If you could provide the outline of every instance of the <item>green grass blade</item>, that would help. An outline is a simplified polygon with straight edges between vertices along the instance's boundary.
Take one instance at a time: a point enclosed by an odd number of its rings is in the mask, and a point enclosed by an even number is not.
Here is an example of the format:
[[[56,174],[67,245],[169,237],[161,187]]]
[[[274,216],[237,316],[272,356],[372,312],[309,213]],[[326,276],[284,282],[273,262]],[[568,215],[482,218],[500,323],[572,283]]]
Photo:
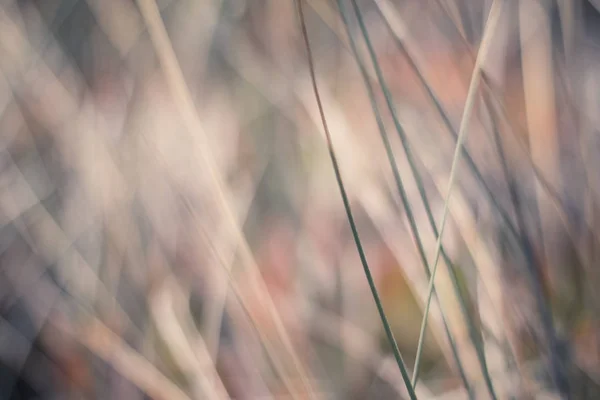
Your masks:
[[[367,72],[363,61],[357,49],[355,40],[350,29],[347,13],[342,1],[338,0],[338,4],[349,40],[350,47],[357,64],[366,87],[370,103],[373,110],[378,127],[394,177],[401,198],[418,251],[428,279],[431,274],[422,243],[410,205],[400,175],[392,148],[380,113],[375,99],[375,95]],[[440,305],[445,333],[448,338],[453,356],[457,366],[459,374],[467,391],[471,393],[470,387],[454,341],[448,326],[446,315],[443,309],[441,302]],[[420,194],[427,210],[431,213],[427,199],[425,195],[421,178],[411,159],[412,172],[418,185]],[[379,67],[376,65],[376,70],[379,71]],[[458,291],[458,283],[455,287]],[[381,83],[385,86],[385,81]],[[378,61],[373,60],[374,64]],[[462,305],[462,296],[460,299]]]
[[[423,318],[417,353],[417,361],[422,353],[424,334],[426,329],[431,299],[435,284],[435,277],[439,263],[440,252],[441,248],[441,241],[449,209],[449,201],[457,174],[458,161],[462,152],[462,147],[468,131],[469,122],[474,105],[477,91],[481,77],[480,71],[483,60],[485,60],[489,47],[489,40],[496,27],[501,9],[501,2],[495,0],[493,4],[487,21],[483,40],[476,61],[470,84],[466,102],[463,112],[449,179],[440,229],[440,234],[437,242],[433,268],[428,291],[428,297],[425,310],[425,314]],[[416,368],[412,378],[414,382],[418,376]],[[494,398],[496,398],[492,388],[490,395]],[[487,383],[488,387],[492,387],[491,381]],[[488,375],[486,381],[490,380]]]
[[[364,271],[381,319],[388,339],[392,347],[393,353],[411,399],[416,400],[417,398],[412,385],[402,357],[388,321],[373,278],[369,268],[354,220],[349,201],[343,182],[340,170],[325,116],[316,81],[316,75],[314,69],[314,63],[307,31],[302,4],[303,0],[297,0],[297,6],[301,24],[301,28],[306,48],[309,67],[314,93],[323,125],[327,143],[328,150],[332,163],[344,206]]]
[[[390,24],[380,7],[377,7],[387,29],[392,36],[397,48],[404,56],[408,62],[409,66],[413,71],[432,102],[436,110],[439,114],[445,127],[456,141],[457,135],[446,112],[414,60],[414,58]],[[489,371],[483,350],[483,346],[471,315],[460,292],[458,281],[456,274],[456,268],[442,246],[441,253],[445,263],[449,266],[450,276],[459,301],[460,307],[468,329],[470,338],[475,348],[479,364],[483,374],[486,378],[486,382],[491,382]],[[425,198],[424,189],[420,179],[416,179],[417,184],[425,209],[430,226],[434,233],[436,239],[440,236],[432,213],[428,203]],[[463,147],[462,152],[468,164],[478,180],[482,183],[485,188],[488,188],[485,182],[467,149]],[[490,198],[494,199],[489,188],[487,192]],[[488,387],[488,390],[493,391],[493,387]],[[498,203],[497,207],[502,211]],[[414,170],[415,174],[419,172]],[[379,5],[379,1],[375,2]]]
[[[397,131],[400,137],[402,145],[406,153],[408,162],[414,177],[423,203],[425,207],[430,225],[438,241],[441,236],[437,231],[431,210],[428,203],[421,177],[415,164],[408,142],[406,135],[398,119],[391,95],[385,83],[385,80],[377,62],[377,58],[369,38],[367,30],[355,0],[352,0],[353,5],[365,40],[371,56],[378,79],[381,85]],[[473,342],[482,371],[492,398],[494,392],[482,349],[478,342],[476,330],[468,312],[460,291],[456,275],[455,268],[444,250],[444,259],[449,267],[451,279],[464,316],[467,323],[470,337]],[[412,382],[415,386],[418,378],[422,349],[422,343],[423,337],[421,336],[414,367]],[[419,245],[418,234],[415,228],[416,241]],[[414,223],[414,218],[413,220],[408,212],[409,222]],[[423,253],[422,258],[426,264],[426,258]],[[430,94],[434,94],[429,87]],[[426,312],[428,312],[428,306],[426,306]],[[425,81],[421,74],[423,82]],[[422,253],[422,246],[420,250]]]

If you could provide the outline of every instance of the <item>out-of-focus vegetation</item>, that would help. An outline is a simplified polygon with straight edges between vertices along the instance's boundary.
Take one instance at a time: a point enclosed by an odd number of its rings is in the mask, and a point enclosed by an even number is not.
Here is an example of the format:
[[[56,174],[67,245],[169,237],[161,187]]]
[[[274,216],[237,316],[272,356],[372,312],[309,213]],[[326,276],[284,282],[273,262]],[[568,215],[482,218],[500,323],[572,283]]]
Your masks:
[[[595,398],[600,394],[598,231],[600,42],[596,1],[529,0],[173,0],[3,0],[0,11],[0,398],[165,399],[383,399],[410,398],[411,390],[418,399]],[[411,383],[407,389],[368,284],[332,166],[310,73],[306,44],[311,50],[318,93],[365,258]],[[308,44],[301,34],[301,21],[307,25]],[[459,136],[465,139],[463,150],[455,151]],[[432,270],[436,273],[434,291],[429,290]]]

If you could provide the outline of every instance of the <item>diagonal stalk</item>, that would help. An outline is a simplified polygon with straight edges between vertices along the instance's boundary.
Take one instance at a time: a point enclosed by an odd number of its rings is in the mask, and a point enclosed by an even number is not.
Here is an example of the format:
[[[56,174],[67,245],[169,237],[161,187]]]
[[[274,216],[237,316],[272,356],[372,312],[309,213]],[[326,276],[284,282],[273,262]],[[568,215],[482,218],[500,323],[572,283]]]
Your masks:
[[[384,3],[380,0],[375,0],[382,15],[386,26],[390,32],[398,49],[404,54],[411,68],[416,74],[419,80],[440,116],[444,125],[455,141],[459,136],[454,128],[447,113],[444,109],[439,100],[425,79],[420,69],[416,64],[413,56],[404,45],[400,36],[392,27],[389,20],[391,16],[388,8],[383,6]],[[516,238],[520,237],[514,224],[504,208],[499,203],[475,162],[471,156],[467,148],[463,147],[461,151],[467,165],[477,181],[481,186],[485,195],[499,214],[509,230]],[[459,35],[465,47],[470,50],[470,46],[464,37]],[[487,84],[481,87],[487,91]],[[459,30],[459,28],[453,25],[455,29]]]
[[[388,339],[392,347],[393,353],[410,397],[413,400],[417,399],[402,357],[388,321],[366,258],[354,220],[349,201],[343,182],[340,170],[325,116],[316,81],[316,75],[314,69],[314,63],[306,26],[303,8],[303,0],[297,0],[297,6],[300,19],[302,33],[306,49],[309,69],[314,93],[321,118],[326,138],[328,150],[347,216],[360,259],[371,291],[386,333]]]
[[[385,82],[385,80],[377,62],[376,54],[370,41],[366,27],[362,18],[355,0],[352,0],[355,12],[374,66],[375,71],[383,91],[397,131],[400,137],[402,145],[407,157],[408,162],[417,185],[420,196],[425,208],[428,218],[431,227],[437,240],[442,236],[438,233],[432,213],[428,203],[421,177],[416,166],[410,149],[408,145],[408,140],[404,131],[398,119],[393,100]],[[442,247],[442,253],[448,266],[452,283],[454,287],[461,310],[468,326],[469,334],[475,348],[477,358],[485,381],[491,396],[495,397],[494,391],[482,348],[478,343],[477,334],[475,327],[470,317],[460,291],[456,275],[454,266],[445,252]],[[418,247],[427,269],[429,270],[422,248],[420,245],[419,235],[410,211],[407,208],[407,215],[415,236]],[[412,381],[414,386],[416,384],[418,377],[420,358],[419,355],[416,360]],[[430,95],[435,99],[434,95],[422,76],[420,74],[421,79],[429,90]],[[411,64],[416,68],[415,63]]]
[[[388,19],[389,12],[385,12],[387,9],[387,3],[383,3],[379,0],[374,0],[377,6],[386,27],[392,36],[397,47],[405,57],[408,62],[410,67],[415,73],[419,81],[424,88],[442,119],[442,122],[456,140],[457,135],[452,125],[448,116],[437,97],[426,80],[414,59],[404,44],[397,31],[393,28]],[[488,390],[492,392],[491,380],[480,337],[472,317],[469,312],[459,288],[455,265],[442,246],[441,254],[449,270],[452,283],[458,299],[462,314],[467,325],[469,337],[475,349],[477,358],[483,375],[488,386]],[[437,241],[439,236],[439,232],[432,212],[426,197],[425,191],[418,170],[411,159],[410,151],[403,137],[402,143],[404,147],[425,209],[429,224]],[[463,153],[476,176],[487,187],[474,162],[470,156],[467,149],[463,148]]]
[[[430,306],[435,283],[435,277],[439,263],[439,259],[441,247],[441,243],[449,209],[449,203],[457,173],[458,162],[460,158],[462,147],[467,133],[472,112],[475,102],[477,90],[481,79],[481,66],[485,60],[490,47],[490,40],[497,24],[503,4],[498,0],[494,0],[489,14],[480,48],[476,60],[462,117],[450,174],[438,240],[436,246],[432,276],[429,283],[428,296],[421,328],[415,364],[417,365],[413,373],[413,386],[418,377],[418,363],[422,355],[424,335],[428,319],[428,313]],[[492,397],[496,398],[492,391]]]
[[[348,17],[344,6],[342,0],[338,0],[338,4],[340,11],[346,30],[352,52],[358,66],[366,87],[370,103],[374,113],[378,127],[401,199],[408,218],[410,227],[415,241],[420,258],[428,280],[431,275],[430,268],[425,253],[422,242],[411,207],[404,188],[387,133],[376,102],[373,87],[371,83],[363,61],[360,56],[354,39],[349,26]],[[458,369],[459,374],[467,391],[471,393],[470,387],[454,341],[448,326],[446,314],[443,310],[442,303],[438,300],[445,332],[451,347],[452,353]],[[403,144],[408,156],[412,172],[419,189],[420,194],[426,209],[429,210],[428,215],[431,215],[428,201],[425,195],[424,189],[420,175],[416,169],[405,140],[403,140]],[[378,77],[382,86],[387,90],[376,59],[372,58]],[[465,309],[462,297],[458,291],[458,285],[456,279],[453,279],[454,287],[460,300],[461,306]],[[392,106],[389,102],[388,106],[392,107],[392,112],[395,122],[399,124]],[[362,27],[363,26],[360,14],[356,14]],[[367,45],[371,48],[370,42],[366,35]],[[434,231],[437,231],[434,224]]]

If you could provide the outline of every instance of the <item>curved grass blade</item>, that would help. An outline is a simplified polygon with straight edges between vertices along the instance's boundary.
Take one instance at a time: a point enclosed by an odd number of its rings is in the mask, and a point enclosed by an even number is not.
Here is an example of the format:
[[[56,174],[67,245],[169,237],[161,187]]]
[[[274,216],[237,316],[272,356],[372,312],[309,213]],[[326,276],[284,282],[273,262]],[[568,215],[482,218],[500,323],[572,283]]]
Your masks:
[[[433,268],[429,286],[428,295],[425,311],[422,323],[417,352],[417,360],[421,357],[423,346],[424,335],[428,319],[428,313],[430,306],[435,283],[435,277],[439,263],[442,237],[449,210],[449,201],[457,174],[458,161],[459,161],[464,140],[465,140],[471,115],[474,105],[478,86],[481,79],[481,67],[482,63],[485,59],[490,47],[490,39],[494,31],[498,21],[502,4],[499,0],[494,0],[487,21],[481,46],[477,56],[462,117],[450,174],[440,229],[440,233],[437,242]],[[495,399],[496,397],[492,389],[489,394]],[[412,379],[418,377],[416,368]],[[491,381],[487,384],[491,388]]]
[[[308,64],[312,82],[313,89],[321,118],[326,138],[328,150],[332,163],[344,206],[364,271],[381,319],[388,339],[392,347],[393,353],[410,397],[413,400],[417,399],[403,360],[388,321],[369,267],[366,258],[354,220],[349,201],[343,182],[340,170],[325,116],[316,81],[316,75],[314,69],[314,63],[306,26],[302,2],[304,0],[297,0],[297,5],[300,21],[302,33],[307,53]]]
[[[468,166],[483,189],[486,196],[499,214],[503,221],[505,227],[509,230],[510,234],[516,238],[517,242],[526,258],[529,268],[533,272],[533,265],[535,265],[535,261],[531,244],[523,241],[523,231],[515,225],[502,206],[501,207],[470,155],[467,149],[463,147],[463,154]],[[386,25],[391,32],[399,49],[403,52],[407,59],[410,66],[416,74],[441,117],[444,124],[455,139],[457,138],[457,134],[453,128],[446,113],[435,95],[425,80],[422,74],[408,51],[397,34],[393,30],[381,6],[381,2],[376,0],[380,11],[383,14]],[[528,156],[527,160],[532,166],[536,179],[548,193],[555,203],[564,210],[566,207],[555,189],[550,185],[541,172],[533,163],[522,141],[518,141],[520,146]],[[494,97],[492,90],[488,82],[483,79],[482,84],[484,94],[488,100]],[[464,46],[470,51],[470,47],[463,35],[458,35],[462,40]],[[535,295],[544,303],[541,291]],[[588,223],[587,228],[590,232],[591,230]],[[452,25],[459,31],[458,26]],[[481,355],[483,358],[483,352],[481,348]],[[547,307],[542,304],[542,309]],[[535,288],[534,292],[539,292]],[[489,108],[490,104],[486,104]],[[452,19],[449,15],[448,18]]]
[[[444,262],[448,265],[451,279],[469,332],[469,336],[475,348],[478,360],[484,377],[486,377],[486,382],[491,382],[487,365],[480,337],[460,291],[456,272],[456,268],[442,246],[441,252]],[[413,57],[409,52],[406,47],[389,22],[382,10],[382,4],[376,0],[377,5],[386,27],[391,34],[397,47],[406,58],[411,68],[416,74],[420,82],[425,89],[427,93],[441,117],[444,124],[456,139],[457,135],[453,128],[448,116],[437,97],[424,77],[420,69],[416,64]],[[402,143],[407,153],[407,157],[417,185],[426,213],[431,228],[437,241],[439,234],[431,209],[427,200],[421,177],[413,162],[410,150],[405,142],[405,135],[401,134]],[[463,153],[470,162],[472,168],[481,179],[480,180],[485,183],[469,154],[467,149],[463,148]],[[493,391],[492,387],[487,388]],[[392,114],[395,119],[395,113]]]
[[[403,185],[392,148],[380,113],[375,98],[374,92],[363,61],[358,52],[355,41],[350,30],[348,18],[342,0],[338,0],[338,5],[346,30],[352,52],[358,66],[366,87],[370,103],[374,113],[378,127],[401,199],[408,218],[410,227],[417,246],[417,249],[428,279],[430,278],[431,273],[413,213]],[[461,361],[456,346],[449,329],[446,316],[441,302],[439,302],[445,332],[451,347],[452,353],[456,363],[460,377],[467,391],[471,394],[471,390]],[[415,167],[408,147],[403,139],[404,150],[410,155],[408,157],[411,168],[419,189],[423,203],[428,211],[428,216],[433,220],[420,175]],[[459,292],[458,283],[453,270],[452,272],[454,288],[457,292],[461,306],[466,310],[461,294]],[[375,65],[375,69],[381,84],[385,88],[385,83],[380,73],[381,72],[375,58],[371,59]],[[433,228],[437,238],[437,230],[433,221]],[[392,110],[395,122],[399,124],[395,116],[395,112]],[[393,107],[388,101],[388,106]],[[367,41],[369,48],[371,43]],[[403,133],[401,138],[405,139]],[[358,23],[363,23],[360,19]],[[445,258],[449,260],[447,256]]]
[[[408,162],[417,185],[419,193],[427,214],[430,225],[438,242],[441,236],[436,227],[435,222],[427,198],[422,181],[411,152],[406,135],[398,119],[391,95],[388,90],[381,70],[377,62],[377,58],[369,37],[365,24],[355,0],[352,1],[353,6],[379,81],[383,91],[397,131],[400,137],[402,145],[406,154]],[[494,390],[486,363],[482,348],[478,343],[477,334],[472,320],[470,317],[460,291],[454,266],[443,249],[444,259],[448,266],[452,283],[461,307],[461,311],[467,323],[470,337],[473,342],[481,369],[489,391],[491,396],[495,398]],[[422,347],[418,347],[413,374],[412,381],[413,387],[417,383],[419,371]],[[421,246],[420,252],[427,269],[430,270]],[[407,209],[407,214],[411,223],[412,228],[415,220],[410,215],[409,209]],[[415,226],[413,229],[419,247],[420,242],[418,233]]]

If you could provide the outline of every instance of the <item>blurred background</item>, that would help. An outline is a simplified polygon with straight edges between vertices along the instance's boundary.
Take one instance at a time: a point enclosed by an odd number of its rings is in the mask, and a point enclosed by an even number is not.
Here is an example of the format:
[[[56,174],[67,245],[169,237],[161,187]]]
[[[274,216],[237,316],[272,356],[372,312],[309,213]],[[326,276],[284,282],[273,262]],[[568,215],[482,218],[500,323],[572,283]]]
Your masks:
[[[0,399],[555,399],[593,399],[600,396],[599,200],[600,190],[600,2],[587,0],[0,0]]]

